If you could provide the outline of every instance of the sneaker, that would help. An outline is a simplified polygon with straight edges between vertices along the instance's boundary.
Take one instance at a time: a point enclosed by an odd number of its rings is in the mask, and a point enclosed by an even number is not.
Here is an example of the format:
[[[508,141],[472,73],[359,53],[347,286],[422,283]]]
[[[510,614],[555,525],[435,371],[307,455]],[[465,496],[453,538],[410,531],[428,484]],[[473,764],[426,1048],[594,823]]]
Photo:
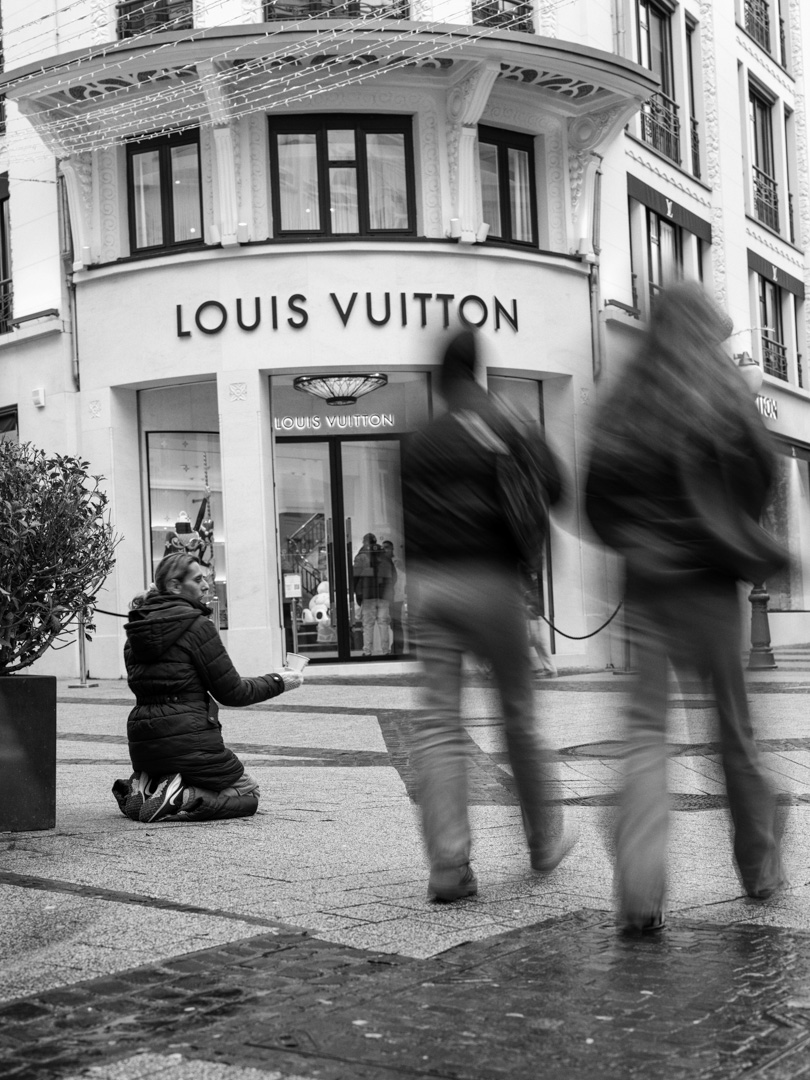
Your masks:
[[[663,911],[658,911],[651,915],[633,916],[624,916],[623,932],[627,935],[642,935],[661,931],[666,926],[666,919]]]
[[[179,810],[182,803],[183,783],[181,774],[175,774],[159,778],[154,794],[145,799],[139,813],[139,822],[144,823],[153,822],[174,814]]]
[[[145,800],[154,791],[157,781],[151,779],[147,773],[143,771],[132,775],[129,782],[129,789],[123,810],[126,816],[132,820],[138,821],[140,817],[140,812]]]
[[[131,787],[131,780],[118,778],[114,782],[111,789],[114,797],[122,813],[128,816],[125,808]]]
[[[477,895],[478,891],[478,881],[469,863],[460,866],[447,869],[431,871],[428,888],[428,898],[443,903],[451,902],[465,897]]]
[[[566,824],[559,839],[555,841],[547,852],[530,851],[531,869],[537,873],[548,873],[555,869],[575,845],[578,839],[578,831],[573,825]]]

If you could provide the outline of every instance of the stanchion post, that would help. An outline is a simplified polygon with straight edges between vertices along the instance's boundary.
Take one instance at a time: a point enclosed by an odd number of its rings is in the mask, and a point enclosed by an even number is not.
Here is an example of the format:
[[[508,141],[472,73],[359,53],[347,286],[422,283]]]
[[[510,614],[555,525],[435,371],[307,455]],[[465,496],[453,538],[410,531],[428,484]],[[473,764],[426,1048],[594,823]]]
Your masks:
[[[88,674],[86,656],[85,627],[84,613],[80,613],[78,617],[78,643],[80,674],[80,681],[76,684],[68,684],[69,688],[84,688],[88,686],[95,687],[99,686],[97,682],[87,682]]]
[[[768,604],[770,597],[763,582],[753,585],[748,598],[752,606],[751,625],[751,647],[747,666],[749,670],[761,670],[777,668],[771,644],[768,614]]]

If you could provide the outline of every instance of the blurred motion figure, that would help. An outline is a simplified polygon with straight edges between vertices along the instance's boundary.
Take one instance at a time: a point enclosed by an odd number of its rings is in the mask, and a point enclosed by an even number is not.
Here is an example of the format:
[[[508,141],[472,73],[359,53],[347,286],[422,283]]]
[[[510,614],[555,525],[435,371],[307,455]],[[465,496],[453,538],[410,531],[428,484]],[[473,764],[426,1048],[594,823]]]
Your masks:
[[[784,562],[783,550],[758,525],[773,473],[771,440],[743,381],[721,343],[731,332],[730,322],[696,284],[680,284],[657,297],[647,337],[597,411],[586,494],[588,515],[598,536],[626,559],[626,616],[634,644],[637,680],[627,718],[626,774],[618,825],[616,882],[621,919],[628,930],[655,930],[663,925],[666,882],[667,799],[666,788],[666,730],[668,663],[712,682],[718,715],[722,760],[734,834],[734,856],[744,887],[751,898],[767,899],[783,882],[776,826],[776,803],[753,735],[742,669],[742,630],[737,581],[762,582]]]
[[[502,410],[476,380],[477,342],[471,330],[455,335],[444,353],[438,387],[449,409],[415,435],[403,454],[402,481],[409,563],[409,599],[417,619],[417,645],[425,676],[425,711],[414,724],[414,754],[424,835],[430,864],[429,894],[439,901],[451,901],[477,893],[477,880],[469,862],[471,842],[467,800],[468,739],[459,716],[463,653],[470,651],[490,662],[500,697],[509,758],[515,777],[533,869],[543,872],[555,868],[572,843],[570,833],[560,836],[561,812],[554,816],[547,802],[556,773],[537,730],[522,579],[518,571],[519,549],[500,504],[496,457],[522,436]],[[550,501],[559,497],[560,485],[557,466],[538,433],[538,452],[545,456]]]

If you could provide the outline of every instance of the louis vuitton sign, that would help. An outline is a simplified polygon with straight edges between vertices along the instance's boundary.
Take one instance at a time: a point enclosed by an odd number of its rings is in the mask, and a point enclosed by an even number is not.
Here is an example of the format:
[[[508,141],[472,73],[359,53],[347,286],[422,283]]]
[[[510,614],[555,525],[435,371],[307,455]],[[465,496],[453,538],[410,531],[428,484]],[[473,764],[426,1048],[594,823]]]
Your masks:
[[[487,327],[496,331],[508,328],[518,333],[518,305],[516,297],[505,301],[495,296],[485,298],[475,294],[459,296],[448,293],[417,292],[411,293],[373,292],[329,293],[327,297],[314,300],[303,294],[256,296],[248,299],[236,298],[227,303],[217,299],[204,300],[194,308],[176,304],[176,333],[179,338],[188,338],[196,334],[217,335],[230,326],[241,332],[303,330],[312,324],[328,331],[336,325],[349,329],[364,324],[378,327],[415,325],[424,328],[429,326],[448,328],[453,318],[465,325],[478,328]]]

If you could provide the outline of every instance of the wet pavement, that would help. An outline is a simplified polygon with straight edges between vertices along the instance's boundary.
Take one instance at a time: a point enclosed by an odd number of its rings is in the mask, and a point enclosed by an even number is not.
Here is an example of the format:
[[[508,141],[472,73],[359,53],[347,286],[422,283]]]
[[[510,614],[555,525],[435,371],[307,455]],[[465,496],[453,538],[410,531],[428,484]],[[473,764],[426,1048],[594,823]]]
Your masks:
[[[611,830],[620,773],[621,716],[627,681],[578,674],[540,684],[537,708],[550,741],[561,751],[561,778],[554,795],[580,827],[580,844],[556,872],[542,879],[528,872],[511,777],[502,750],[494,692],[473,677],[464,702],[471,756],[471,808],[480,896],[452,905],[429,905],[407,745],[419,677],[309,678],[306,686],[275,706],[224,712],[225,736],[263,785],[262,811],[253,819],[197,825],[166,822],[140,827],[117,814],[108,789],[114,777],[127,774],[124,723],[131,699],[124,683],[102,683],[98,689],[60,689],[58,817],[52,833],[0,834],[0,1077],[123,1080],[159,1075],[162,1080],[370,1080],[399,1077],[654,1078],[810,1077],[810,879],[806,815],[810,801],[810,734],[807,730],[808,673],[792,670],[753,676],[749,689],[766,760],[782,793],[789,890],[764,905],[744,898],[734,873],[710,701],[700,687],[680,686],[672,712],[670,891],[668,927],[659,935],[629,938],[618,932],[611,909]]]

